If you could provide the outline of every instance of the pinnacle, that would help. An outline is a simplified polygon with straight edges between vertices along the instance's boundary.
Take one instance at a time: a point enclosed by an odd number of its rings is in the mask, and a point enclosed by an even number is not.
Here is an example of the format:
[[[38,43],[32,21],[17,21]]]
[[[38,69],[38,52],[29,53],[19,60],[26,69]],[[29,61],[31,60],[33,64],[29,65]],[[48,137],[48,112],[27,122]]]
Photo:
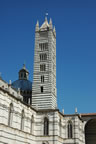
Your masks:
[[[56,32],[55,27],[54,25],[53,32],[56,38]]]
[[[39,27],[39,21],[37,20],[36,28],[37,27]]]
[[[53,31],[56,32],[55,27],[54,25]]]
[[[45,17],[45,22],[49,22],[47,20],[47,17]]]
[[[52,25],[52,19],[50,18],[49,24]]]
[[[37,32],[39,29],[39,21],[37,19],[36,30]]]
[[[49,23],[51,30],[53,26],[52,25],[52,19],[50,17],[50,19]]]

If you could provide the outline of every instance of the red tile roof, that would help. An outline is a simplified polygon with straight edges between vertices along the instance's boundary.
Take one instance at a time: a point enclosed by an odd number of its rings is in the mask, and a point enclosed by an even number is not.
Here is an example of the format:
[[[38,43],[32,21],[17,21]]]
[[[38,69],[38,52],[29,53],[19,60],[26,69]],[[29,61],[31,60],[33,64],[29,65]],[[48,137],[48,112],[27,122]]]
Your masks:
[[[96,116],[96,113],[82,113],[79,115],[84,116]]]

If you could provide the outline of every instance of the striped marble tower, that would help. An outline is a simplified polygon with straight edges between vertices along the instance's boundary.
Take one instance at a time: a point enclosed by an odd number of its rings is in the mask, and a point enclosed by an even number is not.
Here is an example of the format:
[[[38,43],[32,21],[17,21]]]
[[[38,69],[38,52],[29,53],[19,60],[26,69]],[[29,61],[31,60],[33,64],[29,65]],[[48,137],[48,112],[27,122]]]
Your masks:
[[[56,35],[55,26],[53,29],[52,22],[51,18],[49,24],[46,17],[45,20],[43,24],[39,28],[39,22],[37,21],[35,33],[35,44],[34,61],[34,71],[33,78],[32,95],[32,105],[34,108],[41,109],[54,109],[57,107],[56,86]]]

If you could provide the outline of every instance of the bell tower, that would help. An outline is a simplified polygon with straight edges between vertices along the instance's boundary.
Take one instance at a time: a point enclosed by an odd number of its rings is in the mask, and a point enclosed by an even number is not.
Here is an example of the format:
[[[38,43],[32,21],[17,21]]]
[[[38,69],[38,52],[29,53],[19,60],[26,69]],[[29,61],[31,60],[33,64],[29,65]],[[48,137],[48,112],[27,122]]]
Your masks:
[[[32,105],[34,108],[41,109],[55,109],[57,106],[57,102],[56,85],[56,35],[55,26],[53,29],[52,22],[51,18],[49,24],[46,17],[45,20],[43,24],[39,28],[39,22],[37,21],[35,32],[35,44],[34,61],[34,69],[33,78],[32,95]]]

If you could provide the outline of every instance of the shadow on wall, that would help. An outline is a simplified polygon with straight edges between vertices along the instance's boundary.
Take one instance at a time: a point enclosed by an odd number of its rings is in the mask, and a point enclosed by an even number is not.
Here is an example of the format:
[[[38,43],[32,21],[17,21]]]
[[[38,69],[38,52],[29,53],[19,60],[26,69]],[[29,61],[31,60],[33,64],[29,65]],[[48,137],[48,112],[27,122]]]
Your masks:
[[[92,119],[88,121],[85,126],[85,140],[86,144],[96,144],[96,119]]]

